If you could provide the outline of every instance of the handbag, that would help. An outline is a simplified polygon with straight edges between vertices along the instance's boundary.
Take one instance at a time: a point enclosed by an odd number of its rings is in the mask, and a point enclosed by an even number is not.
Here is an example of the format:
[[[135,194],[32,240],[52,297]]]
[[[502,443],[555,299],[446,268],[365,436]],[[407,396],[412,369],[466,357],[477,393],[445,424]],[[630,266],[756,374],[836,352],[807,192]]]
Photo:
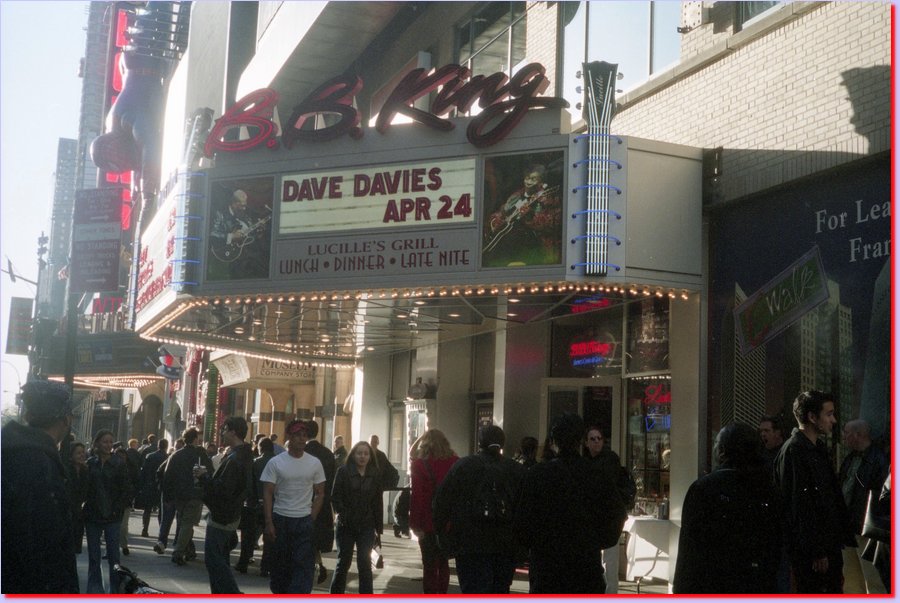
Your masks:
[[[868,499],[867,508],[863,525],[862,535],[870,539],[885,543],[890,543],[890,490],[888,485],[885,490],[880,493],[874,490],[870,490]]]
[[[384,565],[384,559],[381,550],[382,550],[381,543],[380,535],[376,535],[375,543],[371,550],[370,555],[371,561],[374,569],[383,569]]]

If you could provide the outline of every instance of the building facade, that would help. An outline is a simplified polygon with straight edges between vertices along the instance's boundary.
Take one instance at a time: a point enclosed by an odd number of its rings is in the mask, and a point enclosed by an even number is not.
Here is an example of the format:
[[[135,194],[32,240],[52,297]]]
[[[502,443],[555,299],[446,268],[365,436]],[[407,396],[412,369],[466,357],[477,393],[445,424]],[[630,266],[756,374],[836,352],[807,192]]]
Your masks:
[[[240,3],[194,3],[187,49],[167,89],[162,169],[164,183],[151,221],[141,229],[138,284],[128,294],[138,333],[152,342],[184,348],[187,379],[174,401],[183,417],[210,430],[228,414],[243,414],[260,433],[280,433],[290,416],[318,419],[325,443],[336,433],[354,441],[378,434],[392,462],[405,468],[408,447],[428,426],[442,429],[460,455],[471,451],[479,424],[501,424],[511,449],[525,435],[544,440],[554,415],[570,410],[603,427],[639,485],[637,512],[650,515],[663,505],[677,521],[688,485],[710,466],[710,439],[723,424],[785,409],[801,389],[814,386],[834,391],[842,418],[867,417],[878,435],[889,435],[889,361],[883,305],[890,254],[890,6],[881,3],[535,2]],[[531,236],[503,252],[522,221]],[[198,134],[204,107],[212,112],[211,130]],[[667,551],[674,552],[678,531],[672,523]],[[574,90],[579,70],[586,93]]]

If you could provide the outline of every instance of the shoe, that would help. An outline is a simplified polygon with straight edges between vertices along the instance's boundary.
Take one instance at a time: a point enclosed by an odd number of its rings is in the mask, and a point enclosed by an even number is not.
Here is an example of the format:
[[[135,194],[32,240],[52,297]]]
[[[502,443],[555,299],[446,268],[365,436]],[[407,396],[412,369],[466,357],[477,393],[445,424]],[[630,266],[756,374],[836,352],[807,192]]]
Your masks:
[[[148,529],[144,528],[141,533],[141,537],[149,537]]]
[[[184,555],[186,561],[190,561],[196,559],[198,554],[194,551],[190,551]]]
[[[129,546],[123,546],[122,549],[122,553],[124,556],[128,556],[130,555],[130,551],[128,547]]]
[[[317,584],[321,584],[326,581],[327,577],[327,571],[324,565],[319,565],[319,569],[317,579]]]
[[[401,537],[401,529],[400,527],[395,525],[393,528],[394,535],[397,539]]]
[[[270,577],[271,574],[269,570],[263,570],[261,569],[259,573],[260,577]]]
[[[165,548],[166,548],[162,543],[158,542],[153,546],[153,549],[157,554],[162,555],[165,553]]]
[[[173,563],[180,566],[184,566],[187,562],[186,558],[182,555],[178,554],[179,555],[173,555],[172,560]]]
[[[241,564],[239,563],[234,566],[235,570],[242,574],[246,574],[247,572],[247,565]]]

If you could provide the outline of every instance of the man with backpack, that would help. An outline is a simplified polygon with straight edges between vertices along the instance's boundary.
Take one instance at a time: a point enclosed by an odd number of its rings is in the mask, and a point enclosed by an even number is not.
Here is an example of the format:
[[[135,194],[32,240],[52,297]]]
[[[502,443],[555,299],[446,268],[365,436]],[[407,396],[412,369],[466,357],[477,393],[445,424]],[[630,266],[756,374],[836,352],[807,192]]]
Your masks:
[[[518,547],[513,521],[514,508],[526,470],[521,464],[501,456],[506,437],[500,427],[490,424],[479,429],[478,438],[479,452],[457,461],[437,489],[434,499],[433,521],[436,534],[446,535],[454,550],[446,552],[456,555],[456,567],[462,593],[508,593],[514,576]]]

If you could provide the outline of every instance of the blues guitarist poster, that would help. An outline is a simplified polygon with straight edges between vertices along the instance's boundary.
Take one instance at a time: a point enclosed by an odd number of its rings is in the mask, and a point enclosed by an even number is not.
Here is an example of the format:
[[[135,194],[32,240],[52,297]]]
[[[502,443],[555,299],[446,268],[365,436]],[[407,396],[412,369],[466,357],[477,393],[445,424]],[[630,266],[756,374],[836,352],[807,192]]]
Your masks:
[[[482,246],[482,267],[509,267],[559,264],[561,260],[562,218],[562,187],[564,156],[562,150],[492,157],[485,159],[484,180],[484,223]]]
[[[242,279],[268,278],[272,222],[273,178],[263,177],[213,182],[211,186],[211,216],[208,236],[209,248],[206,277],[208,281]]]

